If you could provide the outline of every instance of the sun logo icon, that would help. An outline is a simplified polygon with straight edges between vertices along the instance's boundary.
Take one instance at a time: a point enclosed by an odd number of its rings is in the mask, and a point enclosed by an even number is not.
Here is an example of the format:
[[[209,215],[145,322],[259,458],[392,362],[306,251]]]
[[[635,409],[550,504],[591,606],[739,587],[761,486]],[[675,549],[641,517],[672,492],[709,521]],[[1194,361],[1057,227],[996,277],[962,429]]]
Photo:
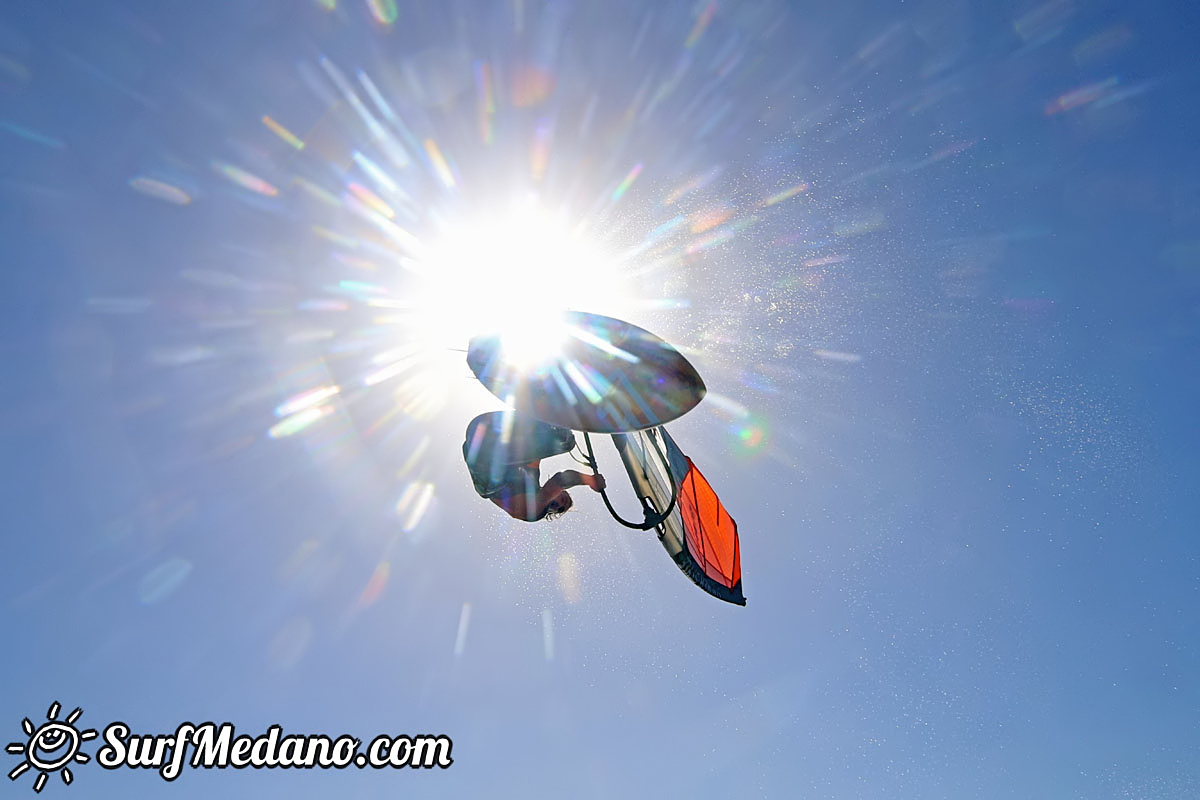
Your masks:
[[[98,732],[91,729],[79,731],[74,724],[82,714],[82,708],[77,708],[63,721],[56,720],[61,705],[55,701],[49,708],[46,722],[37,727],[26,717],[22,722],[22,727],[28,738],[26,743],[16,742],[7,744],[6,753],[24,755],[24,760],[8,773],[9,779],[14,781],[32,767],[40,772],[32,785],[35,792],[39,794],[44,787],[51,772],[60,771],[64,784],[71,785],[73,778],[69,765],[73,763],[88,763],[89,756],[78,751],[82,742],[95,738]]]

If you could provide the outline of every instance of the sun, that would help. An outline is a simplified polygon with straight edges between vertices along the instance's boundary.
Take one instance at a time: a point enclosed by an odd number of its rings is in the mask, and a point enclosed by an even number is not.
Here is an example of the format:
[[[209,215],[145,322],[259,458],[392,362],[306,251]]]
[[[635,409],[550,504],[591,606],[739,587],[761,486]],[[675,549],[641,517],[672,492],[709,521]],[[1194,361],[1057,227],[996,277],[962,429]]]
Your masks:
[[[37,727],[26,717],[22,722],[22,729],[28,737],[26,743],[16,742],[8,743],[6,753],[24,755],[24,760],[8,773],[9,779],[14,781],[32,767],[39,773],[33,784],[34,793],[39,793],[44,787],[51,772],[60,771],[64,784],[70,785],[74,779],[69,765],[73,763],[86,763],[90,760],[88,755],[79,752],[81,743],[97,736],[97,732],[91,729],[79,731],[74,724],[82,714],[82,708],[77,708],[63,721],[56,720],[61,706],[57,701],[50,706],[47,715],[47,722]]]
[[[630,305],[630,292],[619,254],[563,212],[557,212],[532,199],[508,204],[472,218],[443,223],[425,246],[415,267],[419,274],[413,293],[407,299],[420,317],[419,325],[425,337],[438,346],[462,348],[473,335],[497,332],[523,345],[556,335],[553,327],[563,311],[574,309],[619,315]]]

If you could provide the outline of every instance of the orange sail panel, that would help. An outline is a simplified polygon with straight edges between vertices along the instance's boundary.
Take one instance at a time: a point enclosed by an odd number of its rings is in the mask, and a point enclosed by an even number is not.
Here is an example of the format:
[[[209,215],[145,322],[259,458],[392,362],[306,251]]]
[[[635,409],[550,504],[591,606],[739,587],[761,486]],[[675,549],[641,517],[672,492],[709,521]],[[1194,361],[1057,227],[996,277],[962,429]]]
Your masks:
[[[741,577],[740,548],[736,523],[725,508],[710,485],[691,460],[687,458],[689,469],[679,490],[678,504],[686,534],[689,553],[705,577],[729,591],[741,596]]]
[[[688,457],[684,455],[663,427],[612,435],[636,493],[647,511],[658,513],[670,508],[673,492],[676,502],[671,512],[656,529],[661,543],[682,571],[701,588],[721,600],[740,605],[746,605],[741,585],[740,548],[736,524],[717,496],[712,487]]]

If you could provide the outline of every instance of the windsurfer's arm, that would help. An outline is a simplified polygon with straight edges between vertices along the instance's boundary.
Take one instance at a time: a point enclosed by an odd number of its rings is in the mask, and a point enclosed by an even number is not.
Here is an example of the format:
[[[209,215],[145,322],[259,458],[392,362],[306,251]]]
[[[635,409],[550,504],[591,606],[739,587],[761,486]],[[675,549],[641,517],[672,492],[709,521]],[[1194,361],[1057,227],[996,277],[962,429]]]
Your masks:
[[[576,486],[585,485],[597,492],[605,488],[606,484],[604,478],[600,474],[593,475],[583,474],[575,470],[565,470],[555,475],[546,482],[547,488],[556,482],[565,490]]]

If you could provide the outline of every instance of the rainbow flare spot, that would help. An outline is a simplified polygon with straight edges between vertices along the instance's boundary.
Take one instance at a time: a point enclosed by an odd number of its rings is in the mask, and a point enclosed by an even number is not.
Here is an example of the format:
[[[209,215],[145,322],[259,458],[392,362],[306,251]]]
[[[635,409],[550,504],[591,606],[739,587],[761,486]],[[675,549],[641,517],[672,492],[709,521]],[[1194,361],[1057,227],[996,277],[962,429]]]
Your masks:
[[[423,143],[431,162],[438,177],[447,188],[453,188],[456,184],[454,177],[446,161],[436,143],[433,139],[425,139]]]
[[[748,423],[735,426],[734,431],[740,444],[747,450],[756,450],[764,444],[766,435],[765,429],[759,424],[755,423]]]
[[[237,185],[248,190],[264,196],[273,197],[279,194],[278,189],[268,182],[249,172],[224,162],[215,160],[211,163],[215,170]]]
[[[395,218],[395,213],[391,207],[376,194],[360,184],[350,183],[347,188],[349,193],[371,211],[376,213],[390,220]]]
[[[776,194],[770,197],[764,201],[763,205],[768,207],[784,201],[808,190],[809,184],[804,182]]]
[[[612,195],[612,202],[617,202],[633,184],[640,174],[643,168],[643,163],[638,162],[616,188]]]
[[[695,46],[711,22],[717,9],[717,5],[716,0],[710,0],[698,18],[685,43],[685,47],[690,49]]]
[[[364,608],[373,604],[379,599],[390,577],[390,565],[389,561],[383,561],[376,567],[358,599],[358,608]]]
[[[304,142],[298,137],[268,115],[263,115],[261,120],[264,125],[290,146],[297,150],[302,150],[304,147]]]
[[[292,183],[303,190],[311,197],[332,207],[337,208],[342,207],[342,201],[335,195],[312,182],[303,178],[295,177]]]
[[[535,135],[531,156],[531,171],[534,178],[540,181],[544,176],[549,163],[552,134],[552,128],[548,122],[544,121],[538,125]]]
[[[725,207],[696,214],[692,219],[690,226],[691,233],[700,234],[718,227],[731,219],[734,214],[733,209]]]
[[[288,437],[299,433],[333,412],[333,407],[329,405],[321,405],[305,409],[285,418],[268,429],[268,438],[277,439]]]
[[[383,25],[389,26],[393,24],[397,18],[398,13],[396,3],[392,0],[368,0],[367,5],[372,15],[377,22]]]
[[[684,196],[690,193],[704,188],[710,184],[720,173],[720,169],[713,169],[704,174],[700,175],[688,181],[670,192],[664,200],[664,205],[672,205]]]
[[[340,389],[336,384],[318,387],[294,396],[286,401],[275,409],[275,415],[280,418],[287,417],[300,411],[321,404],[340,393]]]
[[[1112,93],[1120,83],[1116,75],[1099,82],[1092,83],[1063,94],[1046,105],[1045,114],[1049,116],[1059,113],[1072,110],[1100,100]]]

